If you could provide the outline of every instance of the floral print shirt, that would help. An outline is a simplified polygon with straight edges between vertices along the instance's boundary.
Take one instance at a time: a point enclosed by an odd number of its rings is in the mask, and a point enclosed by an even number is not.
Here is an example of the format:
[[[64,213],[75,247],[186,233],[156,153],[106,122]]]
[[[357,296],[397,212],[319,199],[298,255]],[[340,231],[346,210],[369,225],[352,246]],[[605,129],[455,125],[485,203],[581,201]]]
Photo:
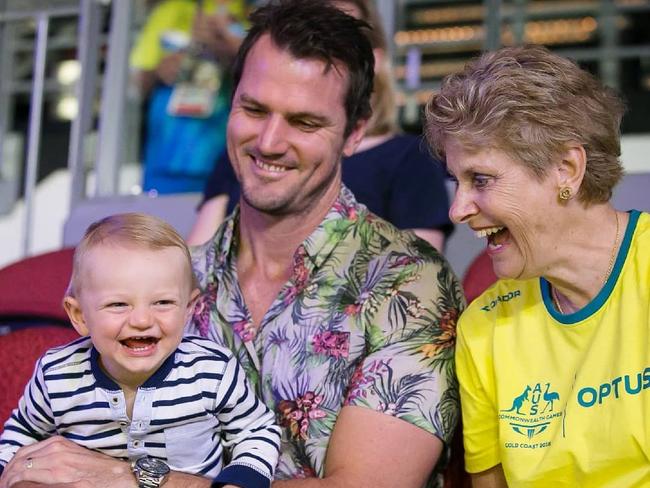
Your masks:
[[[202,292],[187,333],[203,335],[232,350],[239,358],[258,394],[275,413],[283,430],[281,453],[276,479],[285,479],[323,476],[326,449],[339,412],[346,405],[362,406],[400,418],[425,430],[446,442],[450,441],[459,413],[458,392],[453,360],[456,320],[465,303],[461,289],[448,264],[432,247],[409,232],[402,232],[369,212],[343,186],[339,197],[321,224],[296,250],[293,260],[293,274],[267,312],[259,328],[254,328],[237,280],[238,210],[222,225],[212,241],[192,250],[193,264]],[[437,486],[441,479],[435,472],[426,486]]]

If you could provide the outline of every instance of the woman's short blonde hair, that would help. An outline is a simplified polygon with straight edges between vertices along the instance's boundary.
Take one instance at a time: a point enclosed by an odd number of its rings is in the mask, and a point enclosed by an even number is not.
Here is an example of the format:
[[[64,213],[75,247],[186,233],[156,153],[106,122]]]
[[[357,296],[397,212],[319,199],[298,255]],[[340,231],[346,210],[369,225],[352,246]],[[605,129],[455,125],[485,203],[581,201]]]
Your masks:
[[[81,241],[76,247],[73,259],[73,267],[71,280],[66,295],[77,298],[82,286],[81,279],[84,258],[88,251],[100,245],[115,245],[134,246],[152,250],[158,250],[170,247],[179,247],[186,257],[187,269],[187,278],[192,290],[197,287],[197,281],[192,269],[190,253],[187,244],[171,225],[159,218],[144,213],[124,213],[110,216],[102,219],[90,225]]]
[[[433,94],[425,109],[425,132],[433,152],[444,159],[444,144],[447,139],[455,140],[471,151],[487,147],[499,149],[523,164],[538,178],[542,178],[551,166],[570,144],[578,143],[584,148],[587,158],[585,175],[577,197],[584,203],[607,202],[611,197],[613,189],[622,176],[623,170],[620,161],[620,124],[625,108],[620,98],[592,75],[578,67],[576,63],[551,52],[542,46],[506,47],[484,54],[466,66],[463,71],[446,77],[439,92]]]

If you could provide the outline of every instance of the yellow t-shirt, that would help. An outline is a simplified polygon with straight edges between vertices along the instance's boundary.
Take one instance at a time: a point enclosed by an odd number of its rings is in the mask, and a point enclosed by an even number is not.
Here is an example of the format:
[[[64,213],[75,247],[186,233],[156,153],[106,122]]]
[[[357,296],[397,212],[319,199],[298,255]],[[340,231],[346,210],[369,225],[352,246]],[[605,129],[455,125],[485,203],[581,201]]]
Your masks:
[[[165,54],[161,41],[161,36],[167,32],[181,32],[189,35],[191,31],[198,1],[193,0],[164,0],[154,8],[148,17],[131,53],[130,62],[132,67],[142,70],[154,70]],[[203,0],[202,5],[203,10],[207,15],[216,12],[217,8],[225,7],[230,15],[244,23],[246,12],[246,2],[242,0]]]
[[[469,472],[481,472],[501,463],[510,487],[633,487],[650,486],[650,214],[632,211],[613,271],[602,290],[585,308],[573,314],[561,315],[552,307],[548,282],[542,279],[500,281],[472,303],[459,320],[456,359],[461,396],[467,468]]]

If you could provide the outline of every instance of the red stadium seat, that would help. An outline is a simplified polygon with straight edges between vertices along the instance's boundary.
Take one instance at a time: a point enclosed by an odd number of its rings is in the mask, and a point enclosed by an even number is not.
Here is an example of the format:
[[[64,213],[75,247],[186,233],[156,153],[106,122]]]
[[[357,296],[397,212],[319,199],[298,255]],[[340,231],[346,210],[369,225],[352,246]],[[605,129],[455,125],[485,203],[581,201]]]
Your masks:
[[[468,304],[475,299],[494,283],[498,280],[493,270],[491,260],[486,251],[482,251],[472,262],[465,273],[462,284]]]
[[[27,258],[0,269],[0,318],[21,318],[42,319],[46,322],[69,323],[67,316],[62,306],[62,300],[71,275],[74,248],[64,248],[64,249]]]
[[[48,349],[71,341],[79,336],[73,328],[69,327],[45,325],[46,326],[33,326],[10,332],[5,335],[0,336],[0,377],[0,420],[2,426],[9,417],[13,409],[17,407],[19,398],[23,394],[24,388],[32,375],[37,359]]]
[[[9,331],[4,335],[0,335],[0,422],[4,423],[16,406],[26,384],[31,376],[37,359],[48,349],[68,342],[79,336],[71,326],[62,305],[62,301],[70,278],[72,267],[73,247],[26,258],[0,269],[0,325],[3,331]]]

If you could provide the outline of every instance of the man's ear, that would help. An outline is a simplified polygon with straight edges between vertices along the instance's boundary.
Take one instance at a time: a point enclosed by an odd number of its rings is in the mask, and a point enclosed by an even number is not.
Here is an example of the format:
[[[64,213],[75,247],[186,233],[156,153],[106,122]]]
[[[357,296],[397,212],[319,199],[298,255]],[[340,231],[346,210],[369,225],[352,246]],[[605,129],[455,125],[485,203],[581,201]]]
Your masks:
[[[64,308],[74,328],[81,336],[85,336],[89,335],[89,330],[86,324],[80,304],[77,299],[71,296],[66,296],[63,301]]]
[[[557,167],[558,188],[569,188],[572,195],[577,195],[581,186],[585,174],[587,161],[586,151],[582,145],[577,143],[571,143],[562,154]]]
[[[348,136],[344,144],[343,151],[343,155],[346,157],[350,157],[356,150],[363,138],[364,138],[366,129],[368,124],[368,119],[360,119],[355,125],[352,131]]]

